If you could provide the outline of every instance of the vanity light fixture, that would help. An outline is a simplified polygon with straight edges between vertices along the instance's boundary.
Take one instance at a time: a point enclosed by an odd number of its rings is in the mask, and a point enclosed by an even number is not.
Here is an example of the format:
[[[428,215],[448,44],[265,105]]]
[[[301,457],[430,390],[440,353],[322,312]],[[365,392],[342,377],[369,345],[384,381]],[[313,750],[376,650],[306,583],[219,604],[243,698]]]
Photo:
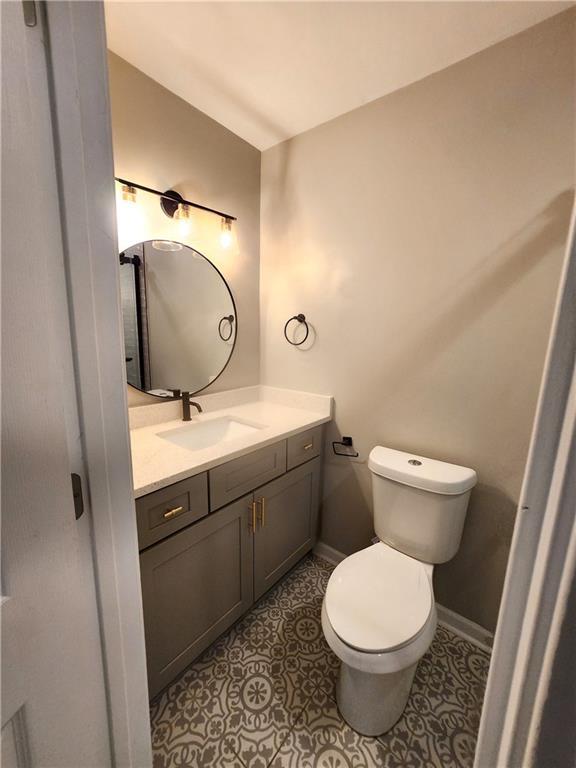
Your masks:
[[[221,231],[220,240],[222,248],[227,248],[231,245],[232,239],[232,221],[230,217],[223,217],[221,223]]]
[[[124,195],[124,188],[130,188],[135,199],[136,190],[141,190],[156,195],[161,198],[160,202],[162,209],[167,216],[174,219],[174,215],[180,204],[216,215],[231,222],[237,218],[229,214],[192,201],[186,200],[178,193],[173,190],[169,190],[162,192],[157,190],[116,176],[115,180],[122,185],[122,190]]]

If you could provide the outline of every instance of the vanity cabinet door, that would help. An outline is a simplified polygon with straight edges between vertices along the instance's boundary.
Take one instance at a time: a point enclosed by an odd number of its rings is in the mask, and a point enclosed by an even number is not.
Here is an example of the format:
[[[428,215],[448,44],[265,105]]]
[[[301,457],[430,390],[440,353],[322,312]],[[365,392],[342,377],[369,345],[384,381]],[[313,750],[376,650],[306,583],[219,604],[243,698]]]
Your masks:
[[[255,600],[265,592],[299,560],[315,544],[319,502],[320,476],[320,459],[316,458],[259,489],[254,496],[257,506],[257,527],[254,537],[254,584]]]
[[[141,553],[140,559],[150,696],[154,696],[164,687],[214,640],[249,608],[253,601],[253,563],[252,494],[238,501]]]

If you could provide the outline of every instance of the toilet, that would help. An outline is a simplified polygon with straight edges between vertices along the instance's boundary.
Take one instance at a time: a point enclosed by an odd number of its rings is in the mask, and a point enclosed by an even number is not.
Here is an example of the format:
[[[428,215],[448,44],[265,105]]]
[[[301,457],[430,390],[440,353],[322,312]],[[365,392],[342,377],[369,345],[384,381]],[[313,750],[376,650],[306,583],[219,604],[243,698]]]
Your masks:
[[[477,480],[475,470],[383,447],[378,445],[371,451],[368,463],[372,476],[374,526],[379,542],[344,559],[335,569],[330,577],[322,607],[322,626],[328,644],[341,661],[336,693],[338,706],[343,717],[354,730],[366,735],[377,736],[392,728],[404,711],[418,662],[430,646],[437,624],[432,578],[434,564],[449,561],[459,548],[470,493]]]

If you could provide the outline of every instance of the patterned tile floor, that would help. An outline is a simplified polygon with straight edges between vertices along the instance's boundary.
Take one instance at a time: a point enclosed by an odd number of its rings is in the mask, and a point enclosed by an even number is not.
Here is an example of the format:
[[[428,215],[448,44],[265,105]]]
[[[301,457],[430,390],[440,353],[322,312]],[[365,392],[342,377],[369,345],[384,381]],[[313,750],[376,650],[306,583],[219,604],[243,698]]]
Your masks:
[[[341,719],[334,700],[338,661],[325,642],[320,623],[321,604],[332,566],[312,555],[306,558],[237,624],[228,631],[151,704],[154,768],[394,768],[471,767],[490,656],[442,627],[418,667],[410,698],[403,717],[391,731],[378,739],[358,735]]]

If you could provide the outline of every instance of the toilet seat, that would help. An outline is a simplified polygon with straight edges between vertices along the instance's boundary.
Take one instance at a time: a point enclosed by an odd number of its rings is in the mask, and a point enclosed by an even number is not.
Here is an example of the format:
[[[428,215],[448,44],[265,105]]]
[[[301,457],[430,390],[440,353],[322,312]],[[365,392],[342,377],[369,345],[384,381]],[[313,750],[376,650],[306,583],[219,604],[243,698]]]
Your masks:
[[[395,650],[378,653],[371,653],[357,650],[343,642],[333,629],[326,612],[326,603],[324,599],[321,613],[323,633],[329,646],[342,663],[360,671],[372,674],[386,674],[395,673],[408,668],[417,663],[427,651],[433,639],[436,630],[437,622],[436,609],[434,605],[427,621],[421,632],[410,642]]]
[[[414,642],[430,623],[435,624],[435,616],[431,574],[431,567],[392,548],[382,542],[378,543],[348,557],[338,565],[330,577],[324,601],[324,609],[331,628],[340,641],[350,648],[365,654],[387,654]]]

